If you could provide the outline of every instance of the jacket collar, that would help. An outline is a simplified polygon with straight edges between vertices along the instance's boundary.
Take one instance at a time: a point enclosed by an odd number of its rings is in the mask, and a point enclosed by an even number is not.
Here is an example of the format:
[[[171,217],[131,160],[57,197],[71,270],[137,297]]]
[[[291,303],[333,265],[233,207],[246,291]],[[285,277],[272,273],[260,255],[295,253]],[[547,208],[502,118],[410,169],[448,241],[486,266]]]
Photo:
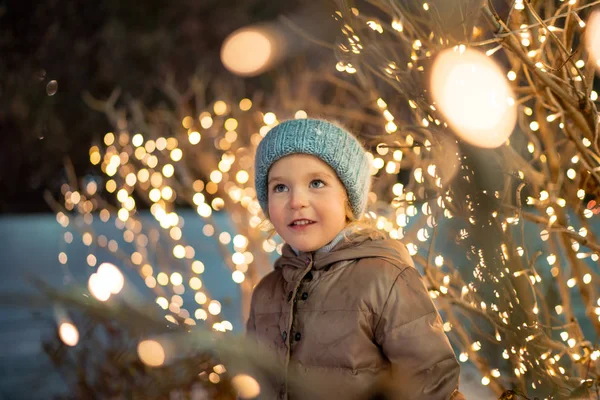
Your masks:
[[[279,268],[284,270],[284,276],[287,281],[292,281],[297,279],[299,273],[306,270],[312,264],[312,269],[317,271],[341,261],[362,259],[363,258],[380,258],[385,259],[395,264],[405,264],[414,267],[414,264],[405,246],[400,241],[391,239],[372,240],[366,236],[359,236],[354,238],[341,240],[328,252],[299,252],[297,255],[294,250],[286,243],[283,247],[281,256],[276,261],[274,266],[276,270]]]

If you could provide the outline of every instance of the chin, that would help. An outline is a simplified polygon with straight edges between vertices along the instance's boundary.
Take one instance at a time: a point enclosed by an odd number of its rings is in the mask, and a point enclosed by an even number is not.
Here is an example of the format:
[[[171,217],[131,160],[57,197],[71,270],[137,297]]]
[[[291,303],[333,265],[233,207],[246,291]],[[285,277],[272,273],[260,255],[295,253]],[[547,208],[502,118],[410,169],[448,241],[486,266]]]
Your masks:
[[[292,247],[301,252],[303,252],[307,253],[312,251],[314,250],[310,247],[304,246],[297,246],[291,245]]]
[[[290,243],[291,246],[299,251],[307,253],[310,252],[317,250],[323,246],[316,246],[314,245],[312,246],[308,244],[301,244],[295,245]]]

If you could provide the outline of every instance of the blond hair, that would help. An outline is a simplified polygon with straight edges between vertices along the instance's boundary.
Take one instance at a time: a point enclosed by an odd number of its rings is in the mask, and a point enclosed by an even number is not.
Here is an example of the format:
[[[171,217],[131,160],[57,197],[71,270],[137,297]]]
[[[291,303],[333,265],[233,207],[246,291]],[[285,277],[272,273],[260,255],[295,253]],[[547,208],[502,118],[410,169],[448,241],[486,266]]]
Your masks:
[[[355,218],[348,200],[345,201],[346,218],[346,223],[344,237],[347,240],[351,240],[365,236],[373,240],[378,240],[386,238],[385,234],[376,227],[376,222],[365,213],[358,219]]]

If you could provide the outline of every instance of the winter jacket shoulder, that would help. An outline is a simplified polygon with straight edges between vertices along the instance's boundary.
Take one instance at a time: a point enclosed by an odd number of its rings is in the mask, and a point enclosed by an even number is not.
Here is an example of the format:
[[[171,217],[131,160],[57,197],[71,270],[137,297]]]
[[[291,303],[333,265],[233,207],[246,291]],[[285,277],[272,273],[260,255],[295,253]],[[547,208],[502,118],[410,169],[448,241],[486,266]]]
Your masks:
[[[265,384],[265,398],[290,399],[328,399],[335,397],[347,399],[367,399],[374,391],[392,387],[397,398],[446,400],[457,394],[459,369],[454,353],[444,332],[441,319],[405,246],[396,240],[362,240],[341,242],[328,253],[295,253],[288,245],[284,246],[282,255],[275,264],[275,270],[263,278],[253,292],[248,331],[275,355],[284,373],[282,380]]]

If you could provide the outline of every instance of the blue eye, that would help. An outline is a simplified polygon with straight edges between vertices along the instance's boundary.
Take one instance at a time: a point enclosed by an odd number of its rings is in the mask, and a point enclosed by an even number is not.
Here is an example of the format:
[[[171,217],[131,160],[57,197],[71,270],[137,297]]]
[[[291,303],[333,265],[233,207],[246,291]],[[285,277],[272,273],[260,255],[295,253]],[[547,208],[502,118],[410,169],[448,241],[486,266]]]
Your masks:
[[[322,180],[318,179],[311,181],[310,186],[312,188],[320,188],[325,186],[324,182]]]
[[[280,193],[278,192],[282,192],[286,189],[285,185],[281,184],[278,184],[273,187],[273,192]]]

